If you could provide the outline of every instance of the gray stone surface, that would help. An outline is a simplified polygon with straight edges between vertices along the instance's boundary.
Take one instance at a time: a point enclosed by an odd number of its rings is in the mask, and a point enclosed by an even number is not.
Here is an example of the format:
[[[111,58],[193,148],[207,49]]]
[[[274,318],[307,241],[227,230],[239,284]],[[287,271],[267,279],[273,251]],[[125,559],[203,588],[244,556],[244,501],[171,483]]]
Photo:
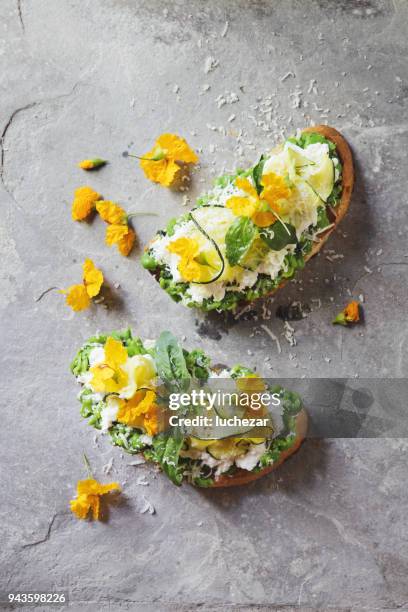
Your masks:
[[[111,0],[2,0],[0,4],[1,243],[0,305],[2,334],[1,511],[1,590],[67,589],[74,609],[206,610],[247,609],[408,609],[407,478],[407,441],[399,439],[310,441],[278,473],[240,491],[200,491],[184,486],[178,490],[151,468],[129,466],[130,460],[104,442],[93,445],[93,433],[79,417],[75,386],[67,365],[81,342],[94,331],[129,326],[147,338],[165,327],[224,362],[246,361],[264,374],[286,376],[338,376],[397,377],[407,375],[407,263],[408,5],[404,0],[186,2]],[[141,245],[171,216],[182,212],[182,196],[148,183],[134,162],[121,156],[124,151],[144,152],[161,131],[182,133],[200,152],[202,166],[194,175],[191,199],[221,170],[249,163],[286,133],[311,122],[326,121],[344,132],[355,152],[357,183],[350,213],[322,255],[309,264],[297,283],[286,287],[269,306],[271,319],[253,318],[234,322],[205,317],[172,303],[138,264],[137,252],[126,260],[104,245],[102,222],[75,225],[69,217],[73,190],[84,182],[133,211],[155,210],[159,216],[134,220]],[[112,508],[108,523],[88,524],[71,517],[67,506],[77,479],[84,476],[81,454],[85,449],[99,478],[104,464],[114,457],[112,476],[124,484],[123,505]],[[74,316],[55,291],[36,304],[34,299],[50,285],[66,286],[80,278],[82,260],[88,255],[102,267],[111,286],[120,283],[108,310],[99,305]],[[284,323],[275,317],[275,308],[296,299],[314,307],[306,319],[293,323],[297,345],[292,348],[282,335]],[[364,294],[365,325],[346,330],[332,327],[330,321],[349,298]],[[74,164],[87,155],[105,156],[111,163],[99,173],[85,176]],[[218,108],[217,96],[236,91],[240,102]],[[282,355],[262,329],[263,322],[281,339]],[[139,514],[144,495],[155,505],[155,515]],[[212,73],[203,72],[208,56],[220,62]],[[150,486],[136,485],[138,471],[146,475]]]

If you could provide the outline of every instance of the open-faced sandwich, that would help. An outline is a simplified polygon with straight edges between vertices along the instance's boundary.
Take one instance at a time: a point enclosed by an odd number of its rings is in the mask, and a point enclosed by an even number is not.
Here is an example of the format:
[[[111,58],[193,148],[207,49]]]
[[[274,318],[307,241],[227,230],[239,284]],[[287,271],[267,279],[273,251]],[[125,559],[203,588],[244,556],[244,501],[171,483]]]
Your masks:
[[[197,200],[197,205],[189,212],[171,220],[165,230],[158,232],[146,249],[141,264],[152,273],[161,286],[175,301],[207,311],[235,310],[240,303],[249,302],[272,293],[295,275],[297,270],[303,268],[308,259],[317,253],[345,214],[349,205],[354,179],[352,156],[348,144],[335,129],[325,126],[317,126],[303,130],[269,153],[262,156],[254,167],[218,178],[213,189]]]
[[[132,454],[142,454],[144,458],[158,464],[164,472],[175,484],[180,485],[183,480],[200,487],[217,487],[244,484],[257,479],[272,470],[298,449],[306,434],[307,418],[298,395],[277,385],[271,386],[252,371],[242,366],[226,367],[214,367],[202,350],[189,351],[181,347],[176,338],[169,332],[163,332],[157,341],[143,341],[128,330],[90,338],[80,349],[71,365],[71,370],[82,387],[79,395],[82,416],[88,419],[89,424],[109,436],[113,444]],[[213,382],[213,389],[226,383],[237,391],[238,400],[234,407],[234,415],[240,414],[239,424],[232,418],[231,407],[218,400],[204,410],[207,416],[213,414],[221,424],[218,428],[204,424],[191,423],[185,427],[171,423],[174,413],[169,407],[169,399],[173,398],[175,391],[186,392],[206,388]],[[184,401],[178,413],[179,422],[186,421],[186,415],[198,415],[197,407],[186,406]],[[273,408],[265,405],[268,397],[274,399]]]

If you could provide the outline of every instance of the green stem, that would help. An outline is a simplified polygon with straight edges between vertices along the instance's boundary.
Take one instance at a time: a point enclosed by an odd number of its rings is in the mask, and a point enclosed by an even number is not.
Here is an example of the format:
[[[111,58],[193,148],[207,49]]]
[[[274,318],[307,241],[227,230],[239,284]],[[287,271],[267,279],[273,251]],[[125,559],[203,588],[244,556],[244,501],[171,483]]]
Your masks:
[[[127,215],[127,219],[131,219],[132,217],[143,216],[159,216],[158,213],[150,212],[132,212],[134,213],[130,213]]]
[[[83,458],[85,465],[89,478],[94,478],[89,460],[85,453],[83,453]]]
[[[135,158],[140,160],[158,162],[156,161],[160,161],[165,158],[162,156],[156,159],[154,157],[152,158],[147,158],[139,156],[133,154],[127,153],[127,157],[130,157]]]
[[[40,296],[34,300],[36,301],[34,302],[39,302],[46,294],[54,290],[60,290],[58,287],[54,286],[52,287],[51,287],[42,292]]]

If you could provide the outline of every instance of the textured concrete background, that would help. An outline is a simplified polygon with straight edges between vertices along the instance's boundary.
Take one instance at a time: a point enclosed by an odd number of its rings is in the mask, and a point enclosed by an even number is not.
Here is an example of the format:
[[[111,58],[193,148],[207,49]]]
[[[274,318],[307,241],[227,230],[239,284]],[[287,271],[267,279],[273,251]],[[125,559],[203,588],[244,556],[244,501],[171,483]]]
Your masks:
[[[287,376],[404,376],[407,369],[407,265],[408,3],[403,0],[229,1],[0,0],[1,165],[1,261],[0,300],[2,336],[1,501],[1,591],[63,588],[69,592],[72,609],[208,610],[256,606],[349,609],[408,609],[407,476],[407,441],[398,439],[310,442],[276,474],[243,490],[202,492],[188,487],[176,488],[149,467],[136,467],[106,442],[93,443],[93,433],[79,417],[76,386],[67,367],[79,344],[93,332],[129,325],[147,338],[165,327],[186,338],[187,347],[203,347],[219,362],[245,361],[265,374]],[[327,122],[344,132],[355,152],[357,183],[350,213],[320,256],[310,263],[298,282],[285,288],[268,307],[234,321],[206,317],[173,304],[139,265],[136,251],[127,261],[104,245],[104,223],[74,224],[69,216],[73,189],[87,183],[132,211],[154,210],[160,216],[135,219],[135,227],[142,246],[169,217],[184,210],[181,196],[147,182],[133,160],[123,157],[123,151],[144,152],[161,131],[182,133],[200,153],[202,165],[195,174],[190,198],[208,186],[212,175],[253,161],[282,136],[311,122]],[[77,479],[85,476],[81,456],[85,449],[99,478],[104,464],[114,457],[110,477],[124,483],[123,505],[112,508],[108,524],[89,524],[76,520],[67,509]],[[66,286],[80,278],[82,260],[91,255],[111,284],[113,297],[83,313],[73,315],[56,292],[37,303],[33,300],[50,285]],[[351,296],[364,296],[365,324],[353,329],[332,328],[330,320]],[[289,345],[274,311],[296,299],[313,308],[306,318],[293,324],[297,346]],[[99,173],[85,176],[75,165],[82,157],[105,156],[111,163]],[[265,324],[281,340],[282,354],[260,325]],[[141,514],[146,498],[154,506],[156,514]],[[218,65],[207,74],[204,67],[210,56]],[[231,91],[238,94],[239,102],[229,103]],[[143,473],[150,485],[136,484]]]

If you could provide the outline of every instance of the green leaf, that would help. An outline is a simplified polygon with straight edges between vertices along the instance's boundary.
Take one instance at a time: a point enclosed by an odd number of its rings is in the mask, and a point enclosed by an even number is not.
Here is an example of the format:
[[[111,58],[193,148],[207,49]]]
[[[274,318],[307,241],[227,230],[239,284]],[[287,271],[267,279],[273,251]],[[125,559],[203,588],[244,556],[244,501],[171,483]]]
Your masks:
[[[209,370],[211,359],[200,349],[196,349],[190,352],[183,349],[183,353],[185,358],[187,368],[192,376],[200,380],[207,380],[209,376],[210,371]]]
[[[196,477],[194,480],[194,484],[197,486],[204,488],[208,488],[213,486],[215,481],[211,478]]]
[[[226,256],[231,266],[232,265],[236,265],[245,257],[258,233],[257,228],[250,218],[246,217],[238,217],[229,228],[225,236],[226,252]]]
[[[167,224],[166,228],[166,232],[168,236],[173,236],[174,234],[175,228],[174,230],[176,223],[180,220],[176,217],[172,218],[171,218]]]
[[[178,465],[180,451],[184,442],[184,437],[178,433],[180,432],[175,432],[175,435],[170,435],[167,440],[161,464],[163,470],[174,484],[181,485],[183,478],[183,467]]]
[[[179,391],[186,391],[189,387],[191,378],[188,371],[183,351],[175,337],[168,331],[163,331],[160,335],[155,348],[155,361],[159,376],[163,381],[168,389],[172,392]]]
[[[311,144],[320,143],[324,143],[328,145],[330,152],[334,152],[336,148],[335,144],[330,140],[326,138],[322,135],[318,133],[314,132],[305,132],[296,140],[295,144],[297,144],[303,148],[305,148]],[[287,139],[292,141],[294,139]]]
[[[279,251],[289,244],[295,244],[298,242],[295,228],[289,224],[285,224],[278,220],[271,226],[264,228],[259,232],[262,239],[272,250]]]
[[[162,433],[154,437],[152,443],[152,448],[144,453],[146,458],[159,464],[168,477],[177,485],[181,484],[183,478],[182,467],[178,465],[180,451],[184,442],[183,438],[178,431],[170,433]]]
[[[330,221],[327,215],[326,208],[321,207],[318,209],[317,226],[318,229],[322,229],[330,225]]]
[[[261,180],[264,166],[266,159],[266,158],[263,154],[257,164],[253,167],[252,171],[252,175],[255,186],[258,193],[259,195],[262,190],[263,190],[263,186],[261,184]]]

